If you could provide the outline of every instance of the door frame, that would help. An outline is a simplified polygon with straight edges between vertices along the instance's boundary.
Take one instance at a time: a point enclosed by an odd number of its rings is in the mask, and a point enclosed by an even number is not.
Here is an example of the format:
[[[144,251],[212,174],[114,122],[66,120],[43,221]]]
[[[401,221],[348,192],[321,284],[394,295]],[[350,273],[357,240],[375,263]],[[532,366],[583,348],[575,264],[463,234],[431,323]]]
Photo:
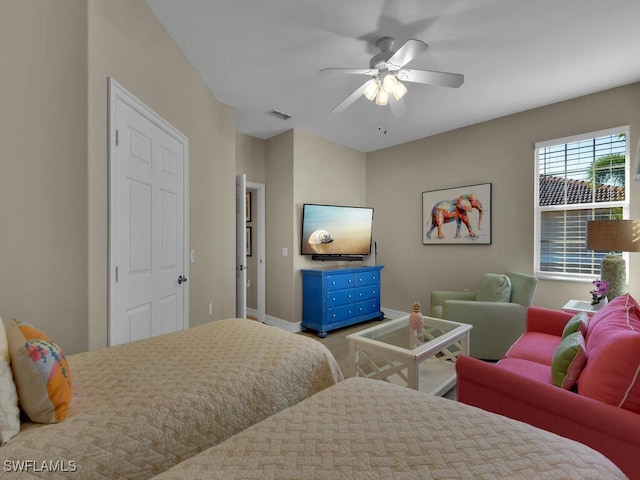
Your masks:
[[[108,192],[108,268],[109,272],[107,316],[108,320],[108,346],[112,346],[112,340],[116,300],[115,296],[116,272],[116,207],[115,197],[116,187],[116,150],[117,132],[116,105],[118,100],[127,105],[167,134],[183,145],[184,150],[183,173],[184,210],[183,215],[183,275],[189,279],[190,256],[189,251],[189,145],[188,138],[146,105],[134,95],[112,78],[108,76],[108,177],[109,181]],[[183,328],[189,328],[189,283],[184,283]]]

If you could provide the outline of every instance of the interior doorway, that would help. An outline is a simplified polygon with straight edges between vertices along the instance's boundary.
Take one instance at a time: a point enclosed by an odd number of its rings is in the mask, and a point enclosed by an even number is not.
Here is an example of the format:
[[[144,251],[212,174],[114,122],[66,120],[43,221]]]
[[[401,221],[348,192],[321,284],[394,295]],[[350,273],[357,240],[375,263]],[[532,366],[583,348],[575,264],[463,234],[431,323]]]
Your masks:
[[[251,231],[252,237],[252,254],[247,263],[250,268],[247,273],[247,292],[248,306],[247,311],[250,315],[255,317],[258,321],[265,322],[266,318],[266,267],[265,254],[266,248],[265,231],[266,227],[265,212],[265,185],[260,183],[251,182],[247,182],[247,190],[250,194],[252,205]]]
[[[244,208],[238,214],[243,225],[242,233],[239,229],[237,234],[242,236],[242,244],[247,256],[238,255],[237,271],[243,275],[237,275],[237,312],[245,312],[246,316],[252,317],[263,323],[266,319],[266,261],[265,257],[266,247],[265,232],[266,228],[265,211],[265,184],[253,182],[244,182],[244,190],[240,193],[245,204]],[[238,189],[242,186],[242,182],[237,182]]]

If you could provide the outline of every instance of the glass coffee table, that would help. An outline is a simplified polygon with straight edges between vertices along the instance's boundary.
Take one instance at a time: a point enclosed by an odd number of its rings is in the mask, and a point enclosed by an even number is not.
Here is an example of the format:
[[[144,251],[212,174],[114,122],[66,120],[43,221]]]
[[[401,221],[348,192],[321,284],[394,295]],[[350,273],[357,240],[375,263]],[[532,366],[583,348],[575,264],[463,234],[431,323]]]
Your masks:
[[[424,327],[421,335],[409,328],[409,315],[351,334],[346,337],[350,345],[350,353],[354,363],[356,376],[378,379],[406,386],[435,395],[443,395],[456,385],[455,360],[462,354],[469,355],[469,332],[473,326],[465,324],[424,316]]]

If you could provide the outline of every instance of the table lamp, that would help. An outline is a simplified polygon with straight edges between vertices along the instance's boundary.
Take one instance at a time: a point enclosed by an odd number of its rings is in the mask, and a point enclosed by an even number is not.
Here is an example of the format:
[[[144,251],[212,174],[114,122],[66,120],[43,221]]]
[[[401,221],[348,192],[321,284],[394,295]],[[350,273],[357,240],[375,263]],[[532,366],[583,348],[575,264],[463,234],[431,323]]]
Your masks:
[[[612,253],[604,257],[601,264],[601,279],[608,282],[609,286],[607,297],[609,301],[626,292],[626,269],[625,260],[619,255],[612,252],[640,252],[640,220],[596,220],[587,222],[587,238],[586,245],[587,249],[598,251],[608,251]]]

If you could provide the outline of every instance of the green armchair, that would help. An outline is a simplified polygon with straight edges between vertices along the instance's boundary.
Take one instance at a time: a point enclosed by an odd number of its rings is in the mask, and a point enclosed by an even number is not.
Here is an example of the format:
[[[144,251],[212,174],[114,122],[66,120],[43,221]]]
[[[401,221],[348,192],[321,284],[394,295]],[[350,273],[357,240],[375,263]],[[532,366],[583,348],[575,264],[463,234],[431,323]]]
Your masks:
[[[537,278],[524,274],[509,272],[504,275],[486,274],[482,278],[478,292],[442,291],[431,291],[430,316],[473,325],[470,335],[470,355],[476,358],[487,360],[498,360],[503,357],[507,350],[525,330],[526,310],[532,303],[537,283]]]

